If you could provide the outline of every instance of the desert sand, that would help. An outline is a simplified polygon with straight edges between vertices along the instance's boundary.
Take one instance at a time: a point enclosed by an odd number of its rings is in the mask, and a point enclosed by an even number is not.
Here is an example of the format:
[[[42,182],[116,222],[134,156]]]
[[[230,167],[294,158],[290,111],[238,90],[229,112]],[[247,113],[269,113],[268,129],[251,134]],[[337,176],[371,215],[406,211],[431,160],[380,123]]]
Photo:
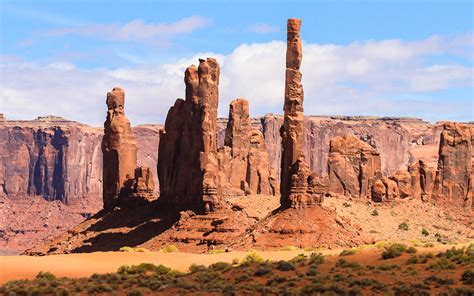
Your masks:
[[[198,254],[178,252],[172,253],[150,252],[101,252],[74,254],[41,256],[0,256],[0,284],[13,280],[26,279],[32,279],[41,271],[48,271],[59,277],[88,277],[95,273],[101,274],[116,271],[121,265],[135,265],[146,262],[146,263],[161,264],[183,272],[187,271],[192,263],[206,265],[218,262],[231,262],[235,258],[244,259],[250,252],[240,251],[234,251],[217,254]],[[360,263],[378,265],[384,263],[380,259],[381,250],[374,246],[367,246],[363,251],[351,257],[352,260]],[[279,260],[288,260],[302,253],[309,254],[313,251],[291,250],[293,251],[257,251],[263,258],[274,261]],[[441,252],[454,246],[461,247],[469,244],[440,245],[428,248],[416,247],[421,252]],[[323,250],[317,251],[328,257],[328,261],[337,261],[342,248],[332,250]],[[400,260],[407,260],[403,256]]]

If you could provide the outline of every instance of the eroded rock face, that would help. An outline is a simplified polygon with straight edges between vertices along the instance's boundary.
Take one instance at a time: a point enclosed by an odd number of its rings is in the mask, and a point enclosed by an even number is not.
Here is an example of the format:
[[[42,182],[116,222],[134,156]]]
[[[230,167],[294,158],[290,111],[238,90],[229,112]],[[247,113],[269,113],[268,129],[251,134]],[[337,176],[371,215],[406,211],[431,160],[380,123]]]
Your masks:
[[[281,200],[281,204],[284,208],[290,206],[294,208],[306,207],[320,202],[320,196],[316,196],[313,192],[310,182],[311,173],[305,160],[303,151],[304,147],[304,119],[303,106],[304,94],[301,82],[302,76],[300,69],[302,58],[302,48],[300,34],[301,20],[297,19],[289,19],[287,27],[287,41],[286,64],[284,113],[283,125],[280,130],[282,141],[281,172],[280,184]]]
[[[382,177],[381,170],[381,164],[380,155],[377,150],[365,142],[351,135],[345,135],[345,136],[333,138],[330,143],[328,167],[329,173],[329,192],[335,193],[341,195],[359,198],[369,198],[371,195],[371,189],[376,180]]]
[[[168,113],[164,130],[160,132],[160,141],[158,163],[158,170],[160,189],[160,202],[167,204],[176,209],[187,209],[211,211],[218,206],[221,189],[218,180],[217,163],[217,113],[218,101],[219,65],[215,59],[209,58],[205,60],[200,60],[199,69],[192,65],[185,71],[186,100],[178,99]]]
[[[473,186],[474,176],[473,178],[474,152],[473,146],[474,138],[474,126],[451,122],[447,122],[443,126],[439,148],[439,157],[433,193],[433,202],[458,207],[473,208]]]
[[[107,93],[107,98],[106,102],[108,107],[107,118],[104,124],[104,135],[102,143],[103,161],[103,197],[104,209],[111,209],[117,204],[118,198],[122,188],[124,186],[133,179],[137,161],[137,144],[131,128],[130,123],[125,115],[124,110],[125,96],[124,92],[121,88],[115,87],[112,91]]]
[[[252,129],[249,114],[249,108],[248,101],[244,99],[237,99],[230,102],[229,117],[225,134],[224,146],[219,148],[218,157],[218,161],[219,181],[221,185],[223,196],[250,195],[256,194],[275,195],[277,187],[275,174],[271,172],[269,165],[268,156],[263,135],[259,130]]]

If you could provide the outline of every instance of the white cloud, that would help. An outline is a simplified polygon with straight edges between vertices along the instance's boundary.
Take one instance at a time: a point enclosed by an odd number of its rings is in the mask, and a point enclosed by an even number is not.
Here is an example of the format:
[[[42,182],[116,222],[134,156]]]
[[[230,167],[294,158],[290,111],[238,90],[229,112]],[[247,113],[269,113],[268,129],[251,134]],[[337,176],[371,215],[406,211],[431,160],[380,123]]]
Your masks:
[[[151,40],[157,38],[161,38],[184,33],[189,33],[201,28],[208,26],[212,21],[208,18],[199,16],[190,16],[171,23],[146,23],[140,19],[136,19],[124,24],[95,24],[63,28],[42,32],[42,35],[49,36],[59,36],[73,34],[91,37],[94,37],[106,40],[117,41]]]
[[[264,34],[266,33],[270,33],[279,32],[279,27],[263,23],[258,23],[248,27],[248,30],[251,32]]]
[[[138,65],[132,68],[86,70],[69,63],[44,64],[23,62],[10,57],[3,58],[1,64],[0,110],[10,117],[26,119],[48,114],[59,115],[69,119],[100,125],[105,117],[105,94],[116,85],[126,89],[126,111],[133,124],[163,122],[169,108],[177,97],[184,97],[183,72],[188,65],[198,63],[198,58],[215,57],[221,65],[220,92],[220,116],[227,116],[229,102],[235,98],[243,97],[249,100],[252,115],[263,115],[267,113],[282,113],[286,44],[280,40],[266,43],[242,44],[227,55],[205,52],[170,63],[154,66]],[[422,40],[412,41],[393,40],[356,42],[345,46],[337,45],[304,44],[302,72],[305,95],[305,114],[317,114],[417,116],[430,120],[452,119],[463,120],[474,120],[472,94],[465,97],[452,97],[449,91],[457,87],[473,88],[473,69],[470,63],[437,62],[433,57],[465,52],[469,42],[460,42],[454,47],[452,40],[459,40],[459,35],[452,38],[437,36]],[[440,96],[440,91],[445,96],[441,101]]]

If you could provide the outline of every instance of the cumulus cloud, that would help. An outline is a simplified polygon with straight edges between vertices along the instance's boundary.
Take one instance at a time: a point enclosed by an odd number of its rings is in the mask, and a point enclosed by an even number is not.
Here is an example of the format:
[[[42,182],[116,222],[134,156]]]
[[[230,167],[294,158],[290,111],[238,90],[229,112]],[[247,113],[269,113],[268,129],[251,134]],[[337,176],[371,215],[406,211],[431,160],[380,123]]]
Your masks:
[[[153,66],[140,64],[130,68],[106,69],[101,68],[86,70],[69,63],[29,63],[10,58],[3,58],[0,67],[2,79],[0,90],[1,111],[13,118],[33,118],[39,115],[54,114],[67,118],[100,126],[105,116],[105,93],[117,85],[126,89],[126,111],[133,124],[163,122],[169,108],[177,98],[184,96],[183,72],[188,65],[198,63],[198,58],[215,57],[221,65],[219,116],[227,116],[229,103],[232,99],[241,97],[249,99],[252,116],[268,113],[282,113],[286,43],[279,40],[265,43],[242,44],[226,55],[209,52],[201,53],[171,63]],[[304,44],[302,69],[306,114],[335,115],[417,116],[429,120],[474,120],[472,110],[473,69],[471,62],[434,62],[447,60],[434,58],[456,55],[454,61],[460,60],[456,53],[466,52],[466,42],[452,42],[462,37],[434,36],[426,39],[414,41],[392,40],[356,42],[348,45],[318,44]],[[465,92],[452,91],[460,88],[469,90]]]
[[[120,24],[116,23],[112,24],[94,24],[63,28],[42,32],[42,35],[47,36],[60,36],[73,34],[90,37],[95,37],[101,39],[113,41],[124,41],[149,40],[161,37],[166,37],[178,34],[189,33],[201,28],[208,26],[211,22],[209,18],[198,16],[190,16],[171,23],[147,23],[140,19],[136,19],[124,24]]]
[[[248,27],[248,30],[251,32],[264,34],[266,33],[270,33],[279,32],[279,27],[263,23],[258,23]]]

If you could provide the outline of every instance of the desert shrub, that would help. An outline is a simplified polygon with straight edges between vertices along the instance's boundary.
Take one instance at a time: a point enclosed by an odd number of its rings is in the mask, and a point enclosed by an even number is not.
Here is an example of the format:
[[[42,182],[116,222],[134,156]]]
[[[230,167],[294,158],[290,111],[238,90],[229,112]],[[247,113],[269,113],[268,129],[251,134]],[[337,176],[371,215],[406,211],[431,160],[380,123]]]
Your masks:
[[[449,237],[445,235],[442,235],[438,233],[437,234],[436,232],[435,237],[437,241],[438,242],[444,244],[448,244],[449,242]]]
[[[386,260],[387,259],[395,258],[400,256],[407,250],[406,245],[397,243],[390,245],[385,247],[385,251],[382,252],[382,259]]]
[[[429,236],[429,233],[424,227],[421,232],[421,234],[425,236]]]
[[[429,296],[430,294],[430,289],[428,286],[416,283],[412,284],[403,284],[396,286],[393,288],[395,293],[395,295],[419,295],[417,296],[425,295]]]
[[[294,246],[286,246],[281,248],[280,247],[279,251],[295,251],[302,250],[298,247]]]
[[[256,252],[254,251],[249,254],[243,259],[242,264],[260,263],[263,263],[264,261],[264,259]]]
[[[244,281],[250,278],[249,277],[247,274],[243,274],[235,278],[236,283],[239,283]]]
[[[313,267],[310,267],[306,273],[307,276],[316,276],[318,273],[317,268],[316,268],[312,266]]]
[[[378,216],[379,214],[377,210],[378,209],[374,209],[371,213],[372,216]]]
[[[123,247],[122,247],[118,250],[121,252],[132,252],[135,250],[131,247],[125,246]]]
[[[309,263],[311,265],[319,265],[325,262],[324,256],[320,253],[312,253],[310,254]]]
[[[254,275],[257,276],[263,276],[268,274],[272,272],[272,269],[270,265],[264,264],[260,264],[255,271]]]
[[[350,204],[346,202],[345,201],[342,205],[347,208],[347,207],[351,207],[351,204]]]
[[[233,258],[232,261],[232,263],[230,264],[234,265],[238,265],[240,261],[240,259],[238,258]]]
[[[449,278],[442,278],[435,275],[428,276],[430,277],[425,278],[424,283],[428,285],[432,283],[434,283],[437,285],[450,285],[454,284],[454,280]]]
[[[437,260],[429,265],[428,268],[430,270],[437,270],[435,271],[444,270],[451,270],[456,268],[454,267],[456,267],[454,263],[445,258],[441,258]]]
[[[127,296],[140,296],[144,295],[142,291],[140,289],[137,289],[127,292]]]
[[[203,265],[194,264],[194,263],[190,265],[189,270],[192,273],[200,272],[202,271],[206,271],[207,269],[207,267]]]
[[[389,264],[391,265],[385,264],[383,264],[379,266],[378,265],[378,269],[383,271],[394,270],[400,270],[400,266],[397,264]]]
[[[41,271],[36,275],[35,279],[40,280],[38,279],[48,280],[46,281],[51,281],[56,280],[56,276],[53,274],[49,272],[44,272]]]
[[[145,248],[141,247],[137,248],[134,248],[134,251],[137,252],[149,252],[149,250]]]
[[[409,226],[408,225],[406,222],[401,222],[403,223],[399,224],[398,229],[401,230],[407,231],[409,230]]]
[[[179,252],[179,249],[174,245],[167,245],[163,247],[158,251],[165,253],[170,253]]]
[[[462,274],[461,279],[462,282],[466,285],[474,285],[474,270],[470,269],[466,269]]]
[[[418,258],[417,256],[410,256],[406,263],[409,264],[417,264],[419,263]]]
[[[304,254],[298,254],[298,255],[291,259],[290,262],[295,263],[295,264],[298,263],[301,265],[305,264],[308,259],[308,258],[309,257]]]
[[[167,267],[160,264],[161,265],[156,265],[149,263],[142,263],[138,265],[130,265],[132,266],[125,265],[120,267],[117,272],[119,274],[143,274],[150,273],[163,274],[167,274],[171,272],[171,269]]]
[[[276,268],[281,271],[290,271],[295,269],[294,265],[290,262],[282,260],[281,260],[276,263]]]
[[[417,253],[417,249],[413,247],[410,247],[405,251],[410,254],[414,254]]]
[[[231,264],[230,264],[226,262],[216,262],[218,263],[211,264],[208,269],[212,270],[213,271],[219,271],[223,272],[227,271],[232,268]]]
[[[355,269],[359,269],[362,267],[359,263],[355,262],[350,262],[342,258],[336,262],[335,266],[339,268],[346,268]]]
[[[353,255],[357,253],[356,250],[352,249],[347,249],[349,250],[344,250],[338,255],[341,256],[349,256]]]

